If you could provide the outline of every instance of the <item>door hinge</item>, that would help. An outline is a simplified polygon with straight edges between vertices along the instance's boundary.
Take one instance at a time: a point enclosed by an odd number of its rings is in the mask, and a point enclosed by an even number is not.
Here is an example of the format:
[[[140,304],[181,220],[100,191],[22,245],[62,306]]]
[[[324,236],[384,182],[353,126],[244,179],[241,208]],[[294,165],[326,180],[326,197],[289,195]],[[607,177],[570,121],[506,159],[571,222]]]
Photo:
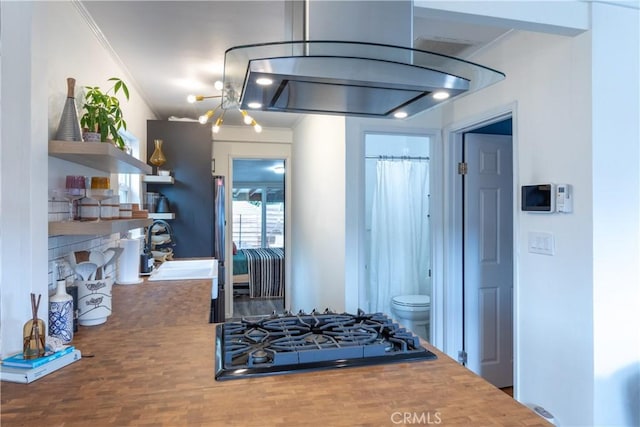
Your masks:
[[[466,175],[468,171],[468,164],[465,162],[459,162],[458,165],[458,174],[462,175]]]
[[[461,349],[458,353],[458,362],[463,365],[466,365],[467,361],[467,355],[466,351],[462,350]]]

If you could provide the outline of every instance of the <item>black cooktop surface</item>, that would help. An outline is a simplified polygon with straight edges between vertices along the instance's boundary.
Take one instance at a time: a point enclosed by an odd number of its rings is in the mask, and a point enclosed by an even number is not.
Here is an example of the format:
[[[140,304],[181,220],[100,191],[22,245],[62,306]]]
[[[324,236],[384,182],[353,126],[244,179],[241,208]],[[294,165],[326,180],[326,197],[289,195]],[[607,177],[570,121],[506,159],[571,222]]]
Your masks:
[[[367,314],[359,310],[357,314],[335,313],[328,311],[323,312],[274,314],[266,318],[228,322],[216,326],[216,380],[288,373],[311,370],[371,365],[389,363],[436,359],[436,355],[422,347],[417,336],[395,323],[383,313]]]

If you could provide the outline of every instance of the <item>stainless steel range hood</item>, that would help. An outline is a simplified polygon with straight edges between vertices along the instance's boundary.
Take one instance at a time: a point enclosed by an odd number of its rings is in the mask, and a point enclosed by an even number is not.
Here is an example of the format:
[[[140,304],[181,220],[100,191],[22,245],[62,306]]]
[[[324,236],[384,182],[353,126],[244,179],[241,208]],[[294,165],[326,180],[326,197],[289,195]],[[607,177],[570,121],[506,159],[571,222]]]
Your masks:
[[[403,47],[372,43],[327,41],[293,41],[241,46],[228,49],[225,54],[223,108],[255,109],[265,111],[346,115],[383,118],[408,117],[442,104],[447,101],[478,90],[501,80],[505,77],[502,73],[480,65],[444,55]]]

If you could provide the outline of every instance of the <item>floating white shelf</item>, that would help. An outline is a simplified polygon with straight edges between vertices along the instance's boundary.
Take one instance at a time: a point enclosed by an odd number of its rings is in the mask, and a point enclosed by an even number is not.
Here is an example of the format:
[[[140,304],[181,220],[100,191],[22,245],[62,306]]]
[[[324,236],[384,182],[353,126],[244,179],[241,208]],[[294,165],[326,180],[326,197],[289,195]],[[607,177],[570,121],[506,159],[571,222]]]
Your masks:
[[[175,213],[149,213],[148,216],[153,219],[165,219],[163,220],[171,219],[175,219]]]
[[[143,176],[143,182],[149,183],[168,184],[174,184],[175,180],[173,176],[166,176],[150,175],[147,175]]]
[[[50,140],[48,146],[49,156],[58,158],[106,172],[115,173],[149,174],[153,171],[150,166],[108,143]],[[48,222],[48,232],[49,236],[58,235],[103,235],[126,232],[132,229],[141,228],[151,225],[153,219],[146,218],[142,219],[126,219],[106,220],[98,222],[84,221],[62,222]]]
[[[63,141],[51,140],[48,148],[50,156],[69,161],[103,171],[115,173],[149,174],[152,172],[152,167],[117,148],[113,144],[109,143],[70,141]]]
[[[122,233],[133,229],[146,227],[152,224],[152,218],[145,218],[143,219],[127,219],[105,220],[98,222],[92,221],[54,222],[49,222],[49,235],[105,235],[115,233]]]

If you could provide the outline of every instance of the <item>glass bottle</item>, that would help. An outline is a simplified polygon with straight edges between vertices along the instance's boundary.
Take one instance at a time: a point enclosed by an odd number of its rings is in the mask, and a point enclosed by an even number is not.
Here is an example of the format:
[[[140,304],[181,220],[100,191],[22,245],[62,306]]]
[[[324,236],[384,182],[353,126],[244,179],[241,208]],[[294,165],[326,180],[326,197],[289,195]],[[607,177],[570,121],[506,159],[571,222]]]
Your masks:
[[[36,302],[35,294],[31,293],[32,319],[26,322],[23,328],[23,357],[26,359],[33,359],[43,357],[45,353],[46,333],[46,328],[43,320],[38,318],[37,314],[41,296],[39,295]]]
[[[160,167],[167,161],[162,149],[163,140],[159,139],[154,139],[155,149],[150,158],[149,161],[153,166]]]

